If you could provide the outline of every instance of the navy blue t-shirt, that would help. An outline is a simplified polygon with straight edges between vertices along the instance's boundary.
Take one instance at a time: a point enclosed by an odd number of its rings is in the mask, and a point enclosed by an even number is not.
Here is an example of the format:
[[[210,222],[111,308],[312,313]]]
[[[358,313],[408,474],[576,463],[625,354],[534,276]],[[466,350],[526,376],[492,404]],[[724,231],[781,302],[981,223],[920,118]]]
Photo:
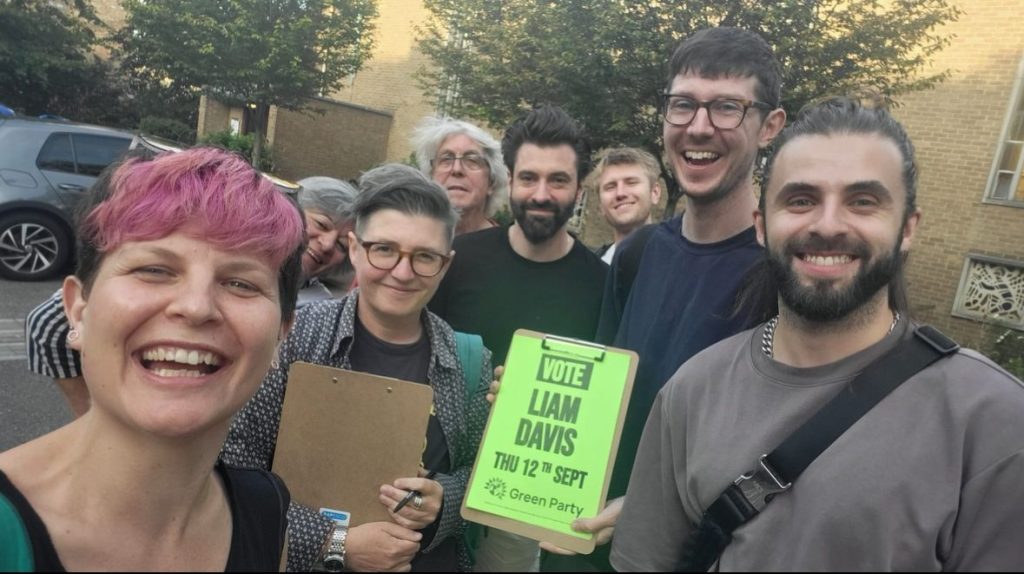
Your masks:
[[[657,226],[651,234],[642,255],[637,273],[617,326],[613,345],[637,351],[639,364],[608,497],[620,496],[625,493],[635,454],[648,416],[657,393],[683,363],[702,350],[751,326],[749,313],[735,313],[736,296],[752,266],[761,259],[763,250],[757,242],[753,226],[723,241],[709,244],[692,243],[681,235],[682,215]],[[609,305],[619,256],[628,249],[624,242],[616,255],[605,293],[602,328],[606,328],[607,314],[618,315]]]

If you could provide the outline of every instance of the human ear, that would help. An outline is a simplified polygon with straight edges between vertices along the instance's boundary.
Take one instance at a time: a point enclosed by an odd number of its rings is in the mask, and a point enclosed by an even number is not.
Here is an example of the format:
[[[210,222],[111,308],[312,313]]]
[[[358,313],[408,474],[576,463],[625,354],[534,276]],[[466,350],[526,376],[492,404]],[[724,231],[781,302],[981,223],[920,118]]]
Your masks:
[[[754,226],[755,228],[757,241],[762,247],[766,247],[766,235],[764,215],[760,210],[755,210],[753,213]]]
[[[900,248],[901,252],[905,253],[909,252],[917,228],[921,218],[922,214],[920,209],[915,209],[907,219],[902,228],[902,236]]]
[[[782,108],[778,108],[770,112],[760,126],[758,147],[766,148],[782,130],[785,126],[786,120],[786,113]]]
[[[83,318],[87,303],[82,282],[76,276],[67,276],[62,286],[62,296],[65,314],[68,319],[71,330],[68,337],[68,346],[77,351],[81,351],[84,329]],[[77,335],[70,334],[77,333]]]
[[[348,255],[350,261],[354,260],[357,249],[357,240],[356,236],[353,231],[348,231],[347,235],[348,237]]]

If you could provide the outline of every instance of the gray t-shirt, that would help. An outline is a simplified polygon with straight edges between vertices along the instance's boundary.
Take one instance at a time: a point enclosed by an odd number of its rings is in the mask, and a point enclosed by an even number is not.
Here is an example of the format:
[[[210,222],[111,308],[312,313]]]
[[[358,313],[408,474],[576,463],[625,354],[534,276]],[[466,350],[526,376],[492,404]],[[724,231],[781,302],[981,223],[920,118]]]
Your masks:
[[[786,492],[776,497],[757,518],[736,530],[718,565],[720,570],[860,571],[1020,570],[1024,565],[1024,385],[977,352],[965,350],[934,364],[903,383],[823,452]],[[618,571],[667,571],[677,567],[685,541],[705,510],[736,477],[752,469],[759,456],[772,450],[866,367],[912,333],[904,320],[894,332],[875,345],[835,363],[815,368],[794,368],[772,361],[759,349],[763,326],[726,339],[702,352],[682,366],[658,396],[645,429],[614,538],[611,561]]]

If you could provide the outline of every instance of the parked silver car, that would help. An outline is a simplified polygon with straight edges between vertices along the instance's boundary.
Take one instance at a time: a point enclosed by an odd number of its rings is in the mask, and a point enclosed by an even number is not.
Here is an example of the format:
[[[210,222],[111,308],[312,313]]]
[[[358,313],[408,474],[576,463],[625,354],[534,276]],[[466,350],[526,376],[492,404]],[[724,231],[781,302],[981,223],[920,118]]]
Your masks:
[[[103,170],[130,149],[143,147],[154,153],[183,149],[168,142],[115,129],[64,121],[43,120],[16,116],[12,118],[0,118],[0,277],[16,280],[42,280],[51,278],[67,270],[72,258],[74,247],[73,218],[77,203]],[[283,192],[294,195],[300,187],[295,184],[264,174]]]
[[[78,201],[104,168],[124,154],[133,143],[134,133],[71,122],[14,117],[0,119],[0,277],[21,280],[38,280],[50,278],[65,270],[70,262],[74,244],[72,221],[74,209]]]

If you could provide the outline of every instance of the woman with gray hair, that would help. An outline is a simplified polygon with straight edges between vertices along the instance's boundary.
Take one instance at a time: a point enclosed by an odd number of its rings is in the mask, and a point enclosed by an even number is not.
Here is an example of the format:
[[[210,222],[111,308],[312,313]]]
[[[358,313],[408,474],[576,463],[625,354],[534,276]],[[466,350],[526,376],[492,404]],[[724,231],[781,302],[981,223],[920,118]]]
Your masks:
[[[446,189],[452,205],[459,211],[460,219],[456,228],[456,235],[498,226],[497,222],[490,218],[507,200],[509,185],[508,174],[502,157],[500,145],[491,135],[471,123],[446,117],[442,118],[430,116],[424,119],[415,130],[412,140],[418,165],[422,172]]]
[[[345,277],[351,277],[351,266],[348,262],[347,234],[352,229],[351,218],[351,207],[357,193],[352,185],[344,181],[328,177],[314,176],[298,181],[302,188],[298,195],[298,201],[305,214],[308,244],[302,258],[303,274],[306,278],[299,293],[299,306],[315,301],[334,297],[321,280],[334,280],[345,285]]]

